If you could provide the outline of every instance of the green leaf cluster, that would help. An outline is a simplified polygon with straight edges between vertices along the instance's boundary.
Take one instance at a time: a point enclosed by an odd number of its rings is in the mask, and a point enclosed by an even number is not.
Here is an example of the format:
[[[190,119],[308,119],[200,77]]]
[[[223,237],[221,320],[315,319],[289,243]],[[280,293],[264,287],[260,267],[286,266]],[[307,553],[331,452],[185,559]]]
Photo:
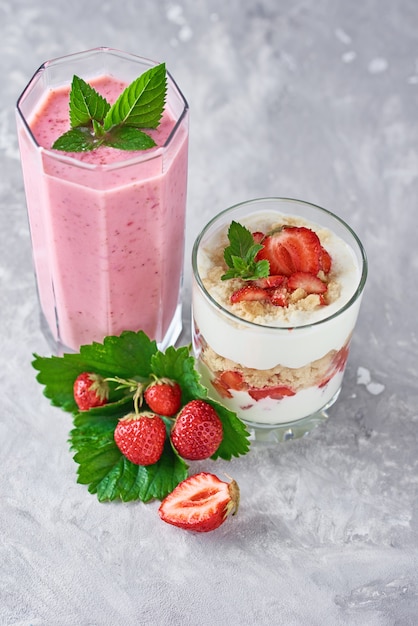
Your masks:
[[[158,127],[164,110],[167,86],[166,68],[164,62],[149,69],[130,84],[111,106],[95,89],[78,76],[73,77],[70,94],[70,130],[59,137],[53,144],[54,149],[70,152],[90,151],[102,145],[125,150],[146,150],[156,145],[152,137],[140,129],[154,129]]]
[[[265,260],[256,261],[257,253],[264,247],[260,244],[256,243],[250,231],[244,226],[237,222],[232,221],[228,230],[228,237],[230,245],[224,250],[224,259],[229,269],[225,273],[221,278],[225,280],[233,278],[240,278],[244,280],[253,280],[269,276],[269,262]]]
[[[179,383],[182,389],[182,405],[195,398],[204,399],[214,407],[222,421],[224,433],[223,441],[211,459],[221,458],[227,460],[247,453],[249,449],[249,434],[244,425],[235,414],[222,405],[210,399],[206,388],[201,384],[199,375],[195,368],[195,362],[187,346],[178,348],[170,347],[164,352],[159,351],[155,342],[150,340],[142,331],[136,332],[126,331],[118,336],[108,336],[103,342],[81,346],[79,353],[71,353],[60,356],[42,357],[35,354],[32,364],[37,371],[37,381],[44,386],[44,394],[52,404],[72,414],[73,424],[69,440],[78,468],[78,482],[87,485],[90,493],[96,494],[99,501],[119,499],[123,501],[162,499],[187,477],[189,467],[173,448],[168,437],[162,457],[158,462],[150,466],[139,466],[132,463],[123,456],[114,442],[114,430],[120,418],[133,410],[133,394],[117,387],[117,383],[110,382],[109,404],[80,412],[73,398],[73,386],[75,378],[83,371],[95,372],[106,378],[120,377],[147,383],[153,376],[171,378]],[[169,435],[172,419],[164,418]]]

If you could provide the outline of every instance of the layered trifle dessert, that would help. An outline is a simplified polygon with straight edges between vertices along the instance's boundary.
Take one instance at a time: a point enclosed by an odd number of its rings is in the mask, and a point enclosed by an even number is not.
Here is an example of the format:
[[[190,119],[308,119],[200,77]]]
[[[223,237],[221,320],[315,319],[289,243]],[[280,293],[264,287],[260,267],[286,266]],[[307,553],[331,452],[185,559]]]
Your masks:
[[[200,372],[210,394],[236,412],[245,423],[262,428],[277,427],[312,418],[334,402],[340,391],[352,333],[356,322],[367,271],[366,258],[360,241],[347,225],[334,215],[311,204],[293,200],[267,198],[241,204],[220,214],[205,227],[195,244],[193,252],[193,344]]]

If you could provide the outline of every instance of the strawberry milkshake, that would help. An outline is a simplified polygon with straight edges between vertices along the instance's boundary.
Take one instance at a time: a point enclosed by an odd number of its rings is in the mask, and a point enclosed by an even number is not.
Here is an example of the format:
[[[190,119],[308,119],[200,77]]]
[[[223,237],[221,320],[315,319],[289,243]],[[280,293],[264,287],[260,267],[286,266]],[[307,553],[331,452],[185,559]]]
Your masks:
[[[148,131],[156,146],[143,150],[119,149],[103,145],[95,149],[78,152],[52,150],[53,143],[69,129],[69,99],[71,78],[77,73],[112,105],[131,81],[155,64],[141,58],[108,49],[97,49],[45,63],[35,75],[18,101],[17,118],[19,140],[39,297],[43,315],[55,342],[64,349],[77,350],[80,346],[126,330],[142,330],[163,348],[176,340],[181,331],[181,310],[180,295],[183,263],[188,155],[188,105],[171,77],[167,75],[167,93],[162,117],[156,129]]]
[[[351,229],[335,215],[305,202],[276,198],[265,198],[240,204],[216,216],[203,230],[195,242],[193,253],[193,344],[199,370],[211,396],[233,410],[253,430],[255,438],[279,440],[301,436],[328,417],[327,410],[336,400],[340,392],[352,334],[356,323],[367,274],[367,261],[362,245]]]

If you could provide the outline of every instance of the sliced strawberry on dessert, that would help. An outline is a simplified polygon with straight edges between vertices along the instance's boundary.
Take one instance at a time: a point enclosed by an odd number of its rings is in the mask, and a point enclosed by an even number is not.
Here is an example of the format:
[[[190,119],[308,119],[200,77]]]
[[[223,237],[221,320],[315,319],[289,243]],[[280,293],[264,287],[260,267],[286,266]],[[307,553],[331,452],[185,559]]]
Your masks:
[[[270,275],[280,275],[289,276],[295,269],[293,265],[292,259],[288,251],[282,244],[282,229],[267,236],[261,241],[263,248],[257,253],[256,260],[268,260],[270,265]]]
[[[286,386],[280,385],[279,386],[275,386],[259,388],[251,388],[248,392],[253,399],[257,401],[267,397],[277,400],[281,400],[285,397],[287,397],[295,395],[295,391]]]
[[[208,532],[214,530],[222,525],[230,514],[234,515],[238,510],[240,494],[238,484],[233,480],[229,483],[222,481],[212,473],[202,472],[189,477],[181,482],[162,502],[158,511],[161,519],[167,523],[183,529],[199,532]]]
[[[219,379],[221,383],[225,388],[230,389],[237,390],[241,390],[246,386],[243,380],[243,376],[241,372],[234,370],[226,370],[220,373]]]
[[[109,389],[107,381],[100,375],[92,372],[83,372],[78,375],[73,384],[73,393],[74,399],[79,409],[83,411],[89,410],[90,408],[99,407],[104,405],[108,402]]]
[[[192,400],[185,405],[180,412],[177,417],[171,431],[171,441],[174,448],[182,458],[189,460],[202,460],[211,457],[219,447],[223,438],[223,428],[222,423],[216,411],[209,403],[202,400]]]
[[[287,279],[286,276],[280,275],[270,275],[270,276],[257,279],[253,280],[252,283],[254,286],[259,287],[265,289],[270,289],[279,287],[285,283]]]
[[[324,294],[327,290],[327,285],[316,276],[310,273],[304,272],[296,272],[289,277],[288,282],[288,288],[293,291],[297,289],[302,289],[308,294]]]
[[[246,388],[246,386],[243,380],[243,376],[241,372],[233,370],[225,370],[220,373],[211,383],[221,397],[228,398],[233,397],[229,390],[242,390]]]
[[[256,231],[252,233],[253,238],[255,243],[261,243],[265,236],[266,235],[262,232],[260,231]]]
[[[289,292],[287,288],[287,282],[281,286],[275,289],[270,290],[270,302],[275,306],[287,307],[289,300]]]
[[[332,265],[332,259],[330,255],[326,249],[322,247],[321,246],[320,261],[320,268],[326,275],[330,272]]]
[[[128,460],[137,465],[147,466],[156,463],[162,456],[166,435],[166,429],[165,424],[161,417],[151,412],[143,412],[141,413],[132,413],[120,419],[116,427],[114,434],[114,440],[119,449]]]
[[[307,272],[316,275],[320,269],[321,247],[320,241],[316,233],[310,229],[305,227],[300,227],[286,226],[281,231],[281,244],[285,247],[289,254],[292,262],[293,272],[298,271]]]
[[[157,379],[148,385],[144,393],[144,398],[150,409],[157,414],[170,417],[175,415],[181,409],[181,399],[182,391],[180,385],[176,382],[166,378]]]
[[[233,293],[230,298],[231,303],[235,304],[239,302],[244,302],[259,301],[268,300],[268,295],[263,288],[251,285],[246,285]]]

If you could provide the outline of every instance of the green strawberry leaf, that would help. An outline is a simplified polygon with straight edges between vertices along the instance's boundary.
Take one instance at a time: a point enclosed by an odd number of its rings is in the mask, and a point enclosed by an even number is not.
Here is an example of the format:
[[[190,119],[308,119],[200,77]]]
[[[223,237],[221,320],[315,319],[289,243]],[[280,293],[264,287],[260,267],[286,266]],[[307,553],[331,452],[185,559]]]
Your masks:
[[[91,125],[92,120],[102,123],[110,107],[109,103],[93,88],[81,78],[74,74],[71,86],[70,97],[70,120],[71,128],[86,127]]]
[[[104,129],[107,131],[116,126],[126,125],[138,128],[157,128],[162,116],[165,100],[167,84],[165,63],[162,63],[146,71],[128,86],[119,97],[109,110],[104,120]]]
[[[120,336],[110,336],[105,338],[102,344],[94,343],[80,347],[79,353],[69,353],[62,356],[42,357],[35,354],[32,365],[39,372],[37,376],[38,382],[44,385],[44,395],[50,400],[53,405],[74,413],[78,413],[78,408],[74,400],[73,393],[74,381],[81,372],[88,371],[96,372],[105,378],[112,377],[148,379],[151,369],[151,356],[157,352],[156,342],[151,340],[141,331],[137,333],[125,330]],[[114,391],[114,384],[111,389],[110,404],[89,410],[93,414],[113,412],[113,401],[119,402],[124,396],[124,391]]]
[[[121,454],[115,443],[113,434],[116,423],[103,423],[74,429],[70,434],[71,449],[75,451],[74,460],[79,465],[77,483],[88,485],[89,493],[96,494],[100,502],[118,499],[125,501],[140,500],[147,502],[152,499],[162,499],[176,487],[178,483],[185,479],[188,473],[188,466],[184,461],[174,454],[167,440],[163,455],[157,463],[146,467],[133,464]]]
[[[188,345],[178,348],[170,347],[164,352],[159,351],[155,341],[151,341],[143,332],[124,331],[120,336],[107,336],[103,342],[82,346],[80,352],[48,357],[34,355],[33,366],[37,371],[37,379],[44,387],[44,395],[56,406],[73,413],[73,429],[70,434],[70,445],[74,453],[74,459],[78,466],[78,482],[87,485],[90,492],[96,494],[100,501],[120,499],[126,501],[139,499],[146,502],[153,498],[162,499],[187,477],[188,465],[174,452],[168,436],[174,420],[164,418],[168,435],[162,458],[155,464],[147,467],[134,465],[121,454],[114,440],[114,431],[119,419],[134,409],[133,393],[117,387],[117,381],[110,381],[109,404],[80,412],[73,398],[73,385],[76,378],[81,372],[90,371],[100,374],[105,378],[128,379],[146,383],[156,377],[167,377],[178,382],[182,389],[182,406],[193,399],[203,399],[214,407],[222,421],[224,434],[222,443],[211,459],[221,458],[227,460],[247,453],[249,449],[248,433],[244,425],[235,414],[222,405],[210,399],[206,388],[200,382],[200,376],[195,368],[195,362]]]
[[[219,458],[230,461],[233,456],[237,457],[245,454],[249,451],[250,445],[248,438],[249,434],[243,422],[238,418],[236,414],[228,409],[223,405],[206,397],[204,400],[213,406],[221,420],[223,427],[223,439],[218,449],[211,458],[215,460]]]

